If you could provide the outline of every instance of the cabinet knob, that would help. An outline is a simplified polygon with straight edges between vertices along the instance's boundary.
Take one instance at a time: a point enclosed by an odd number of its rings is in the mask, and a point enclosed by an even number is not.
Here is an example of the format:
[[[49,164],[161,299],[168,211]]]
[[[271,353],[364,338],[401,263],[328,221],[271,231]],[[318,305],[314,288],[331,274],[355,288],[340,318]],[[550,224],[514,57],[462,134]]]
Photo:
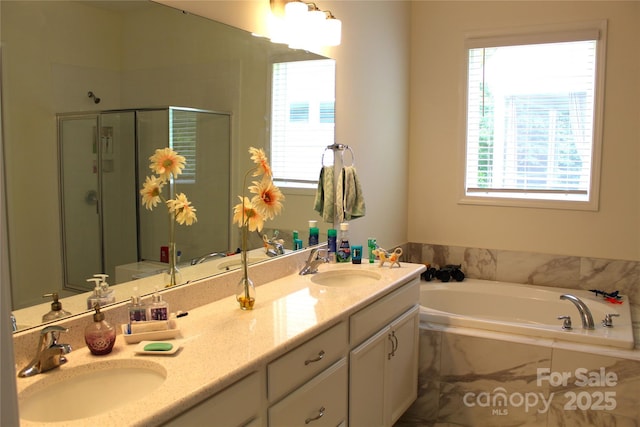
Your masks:
[[[305,360],[305,366],[310,364],[311,363],[317,362],[323,359],[325,355],[325,354],[324,350],[321,350],[316,358]]]
[[[323,417],[325,412],[325,408],[323,407],[321,407],[318,412],[318,415],[314,417],[307,418],[305,421],[305,424],[308,424],[319,419]]]

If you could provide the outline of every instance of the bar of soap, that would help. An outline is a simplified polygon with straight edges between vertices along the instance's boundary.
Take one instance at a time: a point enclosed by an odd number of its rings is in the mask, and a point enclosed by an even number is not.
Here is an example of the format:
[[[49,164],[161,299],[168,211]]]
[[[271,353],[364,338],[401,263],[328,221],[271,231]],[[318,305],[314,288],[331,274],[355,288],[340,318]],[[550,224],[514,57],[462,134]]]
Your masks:
[[[161,342],[153,342],[155,343],[150,343],[145,345],[143,348],[144,351],[158,351],[160,352],[165,351],[169,351],[173,349],[173,345],[171,343]]]
[[[143,333],[150,332],[161,331],[171,329],[168,321],[158,320],[160,321],[149,321],[135,322],[131,322],[130,329],[131,334]]]

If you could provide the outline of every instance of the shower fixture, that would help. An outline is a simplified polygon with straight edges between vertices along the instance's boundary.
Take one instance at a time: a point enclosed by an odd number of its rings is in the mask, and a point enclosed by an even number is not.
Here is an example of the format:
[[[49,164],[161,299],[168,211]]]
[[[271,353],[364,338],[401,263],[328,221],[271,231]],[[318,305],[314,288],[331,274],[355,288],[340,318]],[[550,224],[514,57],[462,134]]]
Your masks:
[[[100,103],[101,99],[95,95],[92,91],[89,91],[88,93],[88,97],[94,100],[95,105],[96,104]]]

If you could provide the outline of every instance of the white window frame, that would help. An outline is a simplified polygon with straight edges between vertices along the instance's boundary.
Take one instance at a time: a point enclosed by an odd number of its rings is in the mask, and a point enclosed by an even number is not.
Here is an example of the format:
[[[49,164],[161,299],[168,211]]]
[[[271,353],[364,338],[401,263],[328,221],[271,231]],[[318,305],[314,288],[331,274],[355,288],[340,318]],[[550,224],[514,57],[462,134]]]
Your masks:
[[[459,179],[459,204],[564,209],[597,211],[599,207],[599,195],[601,160],[606,52],[607,20],[531,27],[505,30],[476,32],[465,34],[464,55],[463,63],[465,67],[462,78],[463,98],[461,104],[461,155]],[[591,166],[591,178],[589,183],[588,200],[571,200],[567,197],[560,196],[553,200],[541,198],[536,192],[527,193],[467,192],[467,152],[468,56],[471,48],[548,43],[556,43],[589,39],[594,36],[597,40],[596,51],[596,65]]]
[[[312,178],[306,179],[291,177],[283,177],[278,174],[277,168],[278,158],[274,149],[275,129],[274,118],[275,114],[274,109],[274,95],[272,91],[270,94],[270,130],[269,153],[274,174],[273,178],[275,183],[289,194],[313,194],[316,188],[321,167],[322,154],[327,146],[334,143],[335,135],[335,80],[333,82],[334,91],[328,99],[310,99],[310,101],[318,101],[320,102],[310,104],[310,108],[309,113],[314,116],[313,126],[326,128],[327,133],[330,128],[331,138],[326,140],[323,144],[313,147],[304,148],[304,158],[311,161],[312,165],[310,163]],[[334,111],[333,122],[321,122],[321,116],[322,104],[327,101],[332,101],[334,104]],[[316,60],[325,61],[333,61],[334,72],[333,77],[335,79],[335,65],[335,60],[330,58],[318,58],[313,60],[305,59],[304,62]],[[272,60],[272,65],[278,63],[286,63],[297,62],[296,59],[281,60]],[[295,129],[295,126],[303,128],[307,125],[304,122],[294,126],[289,125],[290,128]],[[273,67],[270,71],[271,79],[271,88],[273,88]],[[310,80],[310,84],[313,84],[313,80]],[[290,155],[295,156],[295,152]],[[317,163],[317,170],[315,167]]]

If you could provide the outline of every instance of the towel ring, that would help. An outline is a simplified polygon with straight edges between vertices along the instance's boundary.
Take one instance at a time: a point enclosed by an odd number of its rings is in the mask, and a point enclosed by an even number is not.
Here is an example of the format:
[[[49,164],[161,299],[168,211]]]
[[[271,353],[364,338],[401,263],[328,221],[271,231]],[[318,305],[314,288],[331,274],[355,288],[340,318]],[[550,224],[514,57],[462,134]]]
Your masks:
[[[355,156],[352,148],[347,145],[339,144],[337,143],[326,147],[322,155],[321,164],[325,166],[324,160],[325,154],[328,150],[334,152],[334,157],[336,151],[340,151],[341,159],[343,166],[355,166]],[[344,165],[344,155],[345,149],[349,151],[351,155],[351,161],[350,165]],[[334,165],[335,163],[335,157],[334,158]]]

